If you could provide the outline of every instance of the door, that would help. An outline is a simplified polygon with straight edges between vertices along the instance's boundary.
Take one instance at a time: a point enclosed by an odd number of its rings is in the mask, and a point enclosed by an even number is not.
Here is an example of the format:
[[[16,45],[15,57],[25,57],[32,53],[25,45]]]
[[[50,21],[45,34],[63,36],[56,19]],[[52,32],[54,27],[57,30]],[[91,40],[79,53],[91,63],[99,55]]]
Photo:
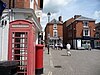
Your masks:
[[[14,61],[18,61],[19,63],[18,70],[17,74],[18,72],[18,75],[27,75],[27,53],[28,47],[27,49],[28,42],[28,38],[27,40],[28,36],[28,33],[26,32],[13,32],[12,35],[12,58]]]

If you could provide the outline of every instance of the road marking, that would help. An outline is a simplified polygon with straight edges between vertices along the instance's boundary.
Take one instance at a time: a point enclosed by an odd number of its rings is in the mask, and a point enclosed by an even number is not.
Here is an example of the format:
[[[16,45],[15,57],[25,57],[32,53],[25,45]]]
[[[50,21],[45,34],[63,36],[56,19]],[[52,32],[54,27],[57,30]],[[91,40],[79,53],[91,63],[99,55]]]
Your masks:
[[[53,62],[54,61],[50,60],[50,65],[53,69],[54,65],[53,67]]]
[[[70,70],[73,71],[73,69],[70,65]]]
[[[51,50],[49,54],[50,54],[51,57]]]
[[[52,75],[52,72],[50,71],[49,70],[48,75]]]
[[[50,50],[50,66],[53,68],[54,67],[52,59],[52,55]]]
[[[49,70],[48,75],[50,75],[50,71]]]

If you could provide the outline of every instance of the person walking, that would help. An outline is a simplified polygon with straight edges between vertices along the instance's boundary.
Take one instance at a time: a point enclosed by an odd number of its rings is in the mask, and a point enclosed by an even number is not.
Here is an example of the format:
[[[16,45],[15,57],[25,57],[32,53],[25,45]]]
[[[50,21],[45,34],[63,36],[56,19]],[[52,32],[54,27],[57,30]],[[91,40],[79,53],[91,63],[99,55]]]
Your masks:
[[[55,49],[58,49],[58,46],[56,42],[55,47]]]
[[[62,50],[63,46],[61,42],[60,47],[61,51]]]
[[[49,55],[49,44],[47,44],[48,53]]]
[[[91,46],[89,42],[88,46],[88,50],[92,51],[91,50]]]
[[[71,56],[71,52],[70,51],[71,45],[69,43],[66,45],[67,51],[67,56]]]

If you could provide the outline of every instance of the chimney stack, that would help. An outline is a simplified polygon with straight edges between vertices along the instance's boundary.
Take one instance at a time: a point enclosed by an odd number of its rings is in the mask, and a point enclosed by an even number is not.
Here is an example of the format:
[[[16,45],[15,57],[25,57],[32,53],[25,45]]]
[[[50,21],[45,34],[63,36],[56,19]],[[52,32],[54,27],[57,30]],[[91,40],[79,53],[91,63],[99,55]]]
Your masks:
[[[75,15],[74,18],[75,19],[80,17],[82,15]]]
[[[58,20],[59,18],[59,21],[62,21],[62,16],[59,16]]]

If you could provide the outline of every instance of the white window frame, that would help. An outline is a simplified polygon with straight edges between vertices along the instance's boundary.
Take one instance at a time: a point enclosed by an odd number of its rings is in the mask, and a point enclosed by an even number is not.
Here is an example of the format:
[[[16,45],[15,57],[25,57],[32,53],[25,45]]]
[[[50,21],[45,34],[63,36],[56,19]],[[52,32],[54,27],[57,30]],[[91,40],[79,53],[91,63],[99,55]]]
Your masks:
[[[83,27],[88,27],[89,22],[87,21],[83,21]]]
[[[54,24],[53,27],[53,29],[57,29],[57,24]]]
[[[53,37],[57,37],[58,35],[58,34],[57,30],[53,30]]]
[[[84,29],[83,32],[83,36],[90,36],[90,29]],[[86,31],[88,31],[87,33],[86,35]]]

